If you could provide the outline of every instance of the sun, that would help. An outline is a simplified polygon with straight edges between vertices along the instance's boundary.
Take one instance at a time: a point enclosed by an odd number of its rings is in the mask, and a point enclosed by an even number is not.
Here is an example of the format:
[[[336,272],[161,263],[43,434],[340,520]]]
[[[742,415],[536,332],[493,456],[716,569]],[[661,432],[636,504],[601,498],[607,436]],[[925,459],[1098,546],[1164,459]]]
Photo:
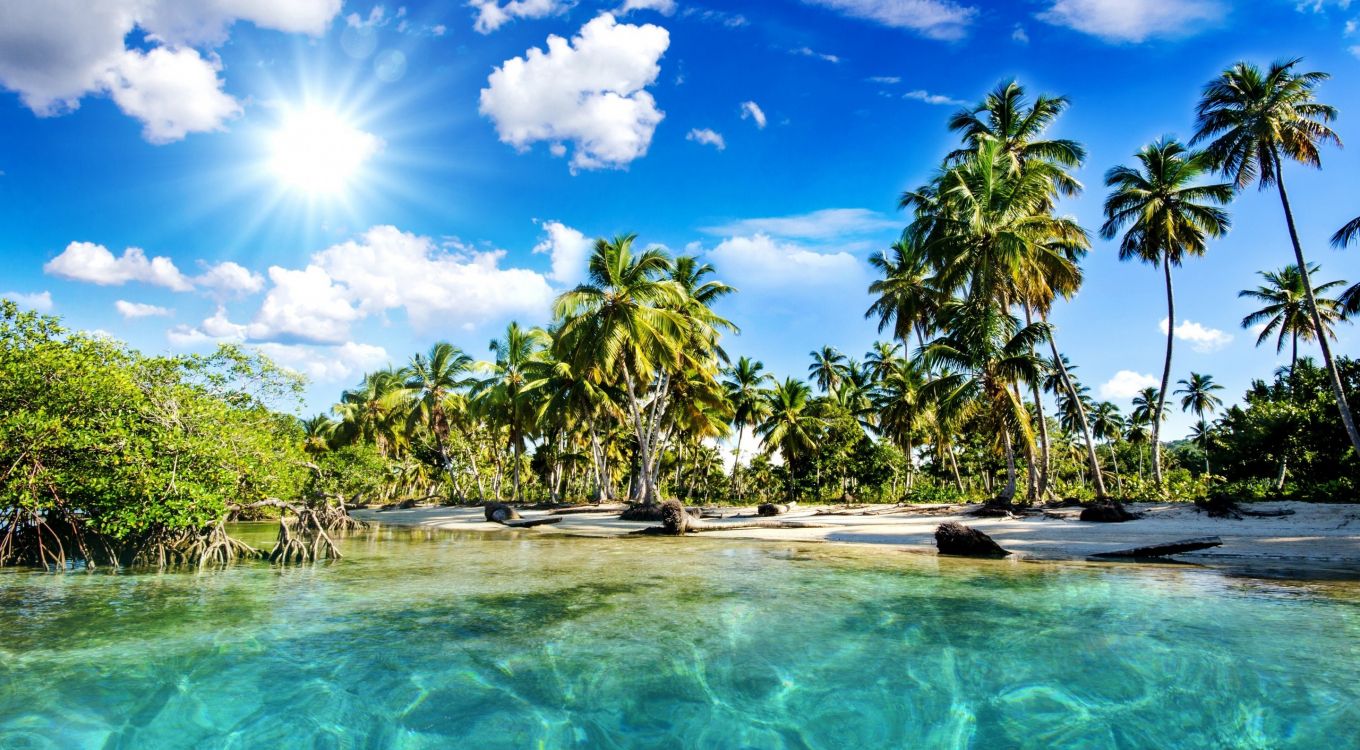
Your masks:
[[[357,128],[333,111],[312,107],[285,111],[276,130],[269,134],[270,170],[283,186],[311,196],[337,195],[342,193],[360,177],[365,162],[383,147],[383,139]]]

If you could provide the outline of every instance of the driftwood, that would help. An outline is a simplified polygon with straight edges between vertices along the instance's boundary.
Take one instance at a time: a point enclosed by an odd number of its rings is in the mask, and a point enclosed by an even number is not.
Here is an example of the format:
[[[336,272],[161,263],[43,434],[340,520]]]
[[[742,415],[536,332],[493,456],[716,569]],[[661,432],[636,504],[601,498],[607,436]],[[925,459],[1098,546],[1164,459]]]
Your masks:
[[[529,519],[513,520],[501,522],[504,526],[515,528],[529,528],[542,525],[556,524],[564,520],[560,517],[543,517],[545,518]]]
[[[620,520],[631,521],[651,521],[656,522],[663,521],[663,507],[668,503],[674,503],[680,505],[679,501],[670,500],[659,504],[646,504],[638,503],[629,505],[620,515]],[[696,518],[702,516],[702,509],[695,507],[685,507],[685,511]]]
[[[550,515],[562,515],[592,513],[621,512],[628,509],[628,505],[623,503],[610,503],[610,504],[576,505],[569,507],[560,508],[550,511]]]
[[[1163,557],[1220,546],[1222,542],[1218,536],[1195,538],[1166,543],[1110,552],[1097,553],[1090,556],[1098,558],[1130,558],[1139,559]]]
[[[1130,512],[1122,503],[1111,501],[1099,501],[1086,506],[1082,511],[1079,517],[1080,521],[1111,523],[1124,522],[1142,518],[1141,514]]]
[[[508,521],[521,519],[520,515],[515,508],[507,504],[491,502],[484,505],[484,517],[487,522],[504,523]]]
[[[1244,508],[1235,501],[1224,497],[1211,497],[1213,498],[1195,500],[1196,509],[1207,512],[1210,517],[1217,518],[1229,518],[1240,521],[1244,516],[1256,517],[1282,517],[1292,515],[1296,512],[1290,509],[1271,511],[1255,511]]]
[[[969,556],[996,557],[1009,555],[1010,552],[1001,547],[985,533],[962,524],[950,522],[939,525],[934,533],[939,554]]]
[[[825,528],[826,524],[807,523],[794,521],[769,520],[716,524],[705,523],[693,516],[689,509],[672,500],[660,504],[661,527],[649,527],[632,533],[646,535],[680,536],[689,533],[759,528],[788,529]]]
[[[766,503],[760,504],[757,508],[757,515],[764,517],[768,517],[786,514],[791,510],[796,508],[797,504],[796,501],[785,504],[777,503]]]

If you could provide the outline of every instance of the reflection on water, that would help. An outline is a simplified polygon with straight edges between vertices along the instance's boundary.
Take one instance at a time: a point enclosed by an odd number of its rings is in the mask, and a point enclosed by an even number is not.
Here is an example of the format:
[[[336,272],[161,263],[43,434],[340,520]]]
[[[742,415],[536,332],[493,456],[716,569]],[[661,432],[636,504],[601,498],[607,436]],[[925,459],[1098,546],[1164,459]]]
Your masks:
[[[502,747],[901,748],[1360,748],[1360,584],[1352,580],[1261,579],[1194,567],[956,560],[845,546],[764,544],[695,539],[581,539],[380,529],[346,539],[344,561],[284,569],[256,563],[200,574],[47,575],[12,571],[0,574],[0,748],[491,748]]]

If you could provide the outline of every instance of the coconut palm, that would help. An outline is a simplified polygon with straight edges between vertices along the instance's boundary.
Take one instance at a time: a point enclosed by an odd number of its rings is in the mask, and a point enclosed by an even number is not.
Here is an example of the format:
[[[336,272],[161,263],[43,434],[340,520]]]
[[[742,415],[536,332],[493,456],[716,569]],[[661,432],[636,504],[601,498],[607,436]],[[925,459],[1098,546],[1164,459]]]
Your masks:
[[[383,457],[393,457],[406,440],[401,426],[404,421],[407,392],[404,387],[404,377],[400,371],[389,368],[367,374],[358,388],[342,391],[340,402],[332,408],[338,419],[335,438],[342,443],[352,443],[360,440],[372,443]]]
[[[550,374],[552,363],[544,356],[551,342],[549,335],[540,328],[525,329],[512,320],[502,337],[492,340],[489,347],[495,360],[487,364],[491,374],[479,384],[477,397],[486,404],[489,413],[506,429],[507,445],[512,454],[512,500],[520,499],[522,458],[526,440],[533,434],[539,410],[534,402],[535,391]]]
[[[1120,244],[1120,260],[1135,259],[1163,267],[1167,300],[1167,344],[1159,397],[1164,398],[1169,386],[1175,333],[1175,303],[1172,280],[1172,267],[1181,265],[1186,257],[1204,255],[1209,238],[1222,236],[1230,226],[1228,215],[1220,206],[1231,200],[1233,190],[1230,184],[1201,184],[1201,180],[1211,169],[1210,161],[1172,138],[1164,138],[1138,151],[1139,169],[1120,165],[1108,171],[1105,181],[1112,190],[1105,203],[1104,211],[1106,219],[1100,233],[1110,240],[1127,227]],[[1152,420],[1153,478],[1159,488],[1163,487],[1160,442],[1160,420]],[[1163,413],[1164,404],[1158,403],[1157,413]]]
[[[1199,434],[1201,441],[1201,446],[1205,453],[1205,475],[1210,473],[1208,454],[1208,430],[1205,415],[1222,405],[1222,400],[1214,393],[1223,389],[1222,385],[1215,383],[1211,375],[1192,372],[1190,378],[1179,380],[1178,385],[1182,386],[1174,392],[1182,396],[1181,403],[1182,410],[1194,413],[1198,419]]]
[[[446,403],[449,395],[473,382],[469,372],[474,361],[459,348],[446,342],[438,342],[432,346],[428,354],[416,354],[401,372],[404,387],[412,405],[409,419],[428,427],[435,440],[442,467],[453,480],[452,464],[448,449],[451,429]]]
[[[303,447],[304,451],[310,454],[326,452],[330,449],[338,427],[338,423],[327,415],[319,414],[312,417],[298,420],[304,435]]]
[[[1045,132],[1070,104],[1066,97],[1040,95],[1032,103],[1027,99],[1023,86],[1013,80],[1001,83],[976,106],[956,112],[949,120],[949,130],[960,133],[967,147],[951,153],[946,160],[952,162],[963,161],[983,140],[990,139],[1003,143],[1003,151],[1013,170],[1018,172],[1027,162],[1042,161],[1058,167],[1053,173],[1054,185],[1063,195],[1076,195],[1082,187],[1065,169],[1080,167],[1085,158],[1085,150],[1079,143],[1070,140],[1041,138]]]
[[[1315,331],[1326,330],[1315,294],[1283,177],[1283,161],[1287,159],[1309,166],[1321,168],[1320,146],[1330,143],[1340,147],[1341,141],[1328,124],[1336,118],[1337,109],[1316,100],[1316,88],[1330,77],[1324,72],[1298,72],[1299,58],[1273,63],[1266,72],[1247,62],[1238,62],[1206,85],[1197,110],[1197,130],[1193,142],[1209,141],[1205,154],[1241,190],[1255,182],[1261,190],[1276,186]],[[1349,407],[1327,336],[1317,336],[1338,410],[1355,452],[1360,453],[1360,433]],[[1332,241],[1345,241],[1348,235],[1345,226]]]
[[[589,261],[586,282],[560,295],[555,304],[555,316],[562,320],[561,336],[572,345],[566,359],[584,374],[600,382],[620,378],[639,446],[639,480],[635,485],[636,499],[649,504],[657,499],[654,468],[655,451],[659,449],[659,418],[644,413],[643,405],[665,397],[664,368],[679,368],[682,347],[693,332],[680,307],[685,304],[685,293],[669,276],[673,266],[668,254],[653,248],[636,255],[632,249],[636,235],[621,235],[612,240],[598,239]]]
[[[742,497],[739,479],[743,433],[747,427],[761,423],[769,414],[768,392],[764,386],[774,378],[765,372],[763,363],[743,356],[727,372],[727,378],[723,384],[732,409],[732,424],[737,436],[731,480],[731,490],[734,497]]]
[[[832,346],[824,346],[820,349],[811,351],[809,355],[813,360],[808,369],[809,378],[814,381],[824,393],[832,393],[837,389],[847,374],[847,357]]]
[[[1241,323],[1243,328],[1264,324],[1256,342],[1258,347],[1272,337],[1276,337],[1277,353],[1282,351],[1288,338],[1291,346],[1290,382],[1293,382],[1293,372],[1298,360],[1298,345],[1300,340],[1311,341],[1317,337],[1304,286],[1304,277],[1296,266],[1291,264],[1277,271],[1258,272],[1265,283],[1253,289],[1239,291],[1238,296],[1264,303],[1263,307],[1245,316]],[[1345,283],[1337,280],[1320,284],[1313,288],[1313,297],[1318,307],[1324,332],[1333,339],[1332,326],[1343,318],[1344,310],[1341,301],[1325,296],[1328,291]],[[1310,278],[1320,270],[1314,265],[1308,270]]]
[[[932,327],[933,316],[940,302],[940,292],[933,285],[926,257],[918,244],[905,238],[893,244],[889,250],[870,258],[870,264],[884,276],[869,285],[869,293],[875,296],[874,302],[865,313],[865,318],[877,318],[879,333],[891,329],[894,337],[908,346],[912,332],[916,333],[919,345],[924,346],[924,339]]]
[[[798,380],[788,377],[784,382],[778,383],[767,394],[768,410],[764,420],[757,424],[755,432],[761,439],[767,453],[778,450],[789,470],[788,495],[790,500],[796,499],[796,468],[802,465],[815,450],[819,433],[824,421],[814,415],[810,407],[812,396],[810,386]]]
[[[1117,406],[1109,401],[1102,401],[1094,406],[1091,412],[1091,428],[1096,436],[1107,443],[1112,461],[1118,490],[1122,496],[1123,490],[1122,479],[1119,468],[1117,450],[1118,443],[1122,441],[1125,435],[1126,423]]]
[[[907,491],[911,490],[914,483],[915,461],[914,450],[916,437],[926,423],[929,405],[922,392],[926,382],[926,376],[918,361],[894,360],[889,365],[886,373],[873,393],[873,404],[878,416],[878,432],[902,450],[907,462]]]
[[[1166,420],[1166,414],[1163,399],[1158,388],[1154,387],[1144,387],[1132,399],[1133,410],[1131,416],[1138,424],[1150,425],[1155,421]],[[1160,415],[1160,420],[1153,416]]]
[[[880,381],[890,373],[902,359],[902,345],[888,342],[877,341],[872,344],[870,351],[866,352],[864,370],[872,381]]]

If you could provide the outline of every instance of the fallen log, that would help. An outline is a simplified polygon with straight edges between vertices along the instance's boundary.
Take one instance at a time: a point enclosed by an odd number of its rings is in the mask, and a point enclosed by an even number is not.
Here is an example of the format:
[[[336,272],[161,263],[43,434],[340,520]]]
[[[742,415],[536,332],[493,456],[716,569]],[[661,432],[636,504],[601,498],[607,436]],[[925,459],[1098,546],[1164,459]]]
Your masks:
[[[1097,553],[1090,556],[1098,558],[1131,558],[1135,559],[1158,558],[1220,546],[1222,542],[1219,536],[1187,539],[1173,542],[1110,552]]]
[[[512,520],[500,522],[505,526],[515,528],[529,528],[542,525],[546,525],[560,523],[563,519],[560,517],[542,517],[544,518],[528,519]]]
[[[1248,510],[1233,500],[1221,496],[1204,499],[1195,499],[1196,510],[1207,512],[1211,518],[1229,518],[1241,521],[1244,516],[1259,517],[1281,517],[1293,515],[1296,511],[1289,509],[1270,511],[1260,511]]]
[[[689,533],[760,528],[789,529],[826,528],[828,524],[822,524],[777,520],[758,520],[746,522],[710,524],[701,521],[677,501],[667,501],[660,506],[660,519],[663,525],[658,527],[649,527],[631,533],[643,535],[655,535],[680,536]]]
[[[936,545],[940,554],[965,556],[1002,557],[1011,554],[984,533],[962,524],[950,522],[939,525],[935,532]]]
[[[515,508],[506,503],[487,503],[484,507],[484,516],[486,521],[491,522],[502,523],[513,520],[519,520],[521,517]]]
[[[785,514],[796,507],[797,503],[795,501],[786,504],[778,503],[766,503],[760,504],[757,508],[757,515],[764,517],[776,516]]]

